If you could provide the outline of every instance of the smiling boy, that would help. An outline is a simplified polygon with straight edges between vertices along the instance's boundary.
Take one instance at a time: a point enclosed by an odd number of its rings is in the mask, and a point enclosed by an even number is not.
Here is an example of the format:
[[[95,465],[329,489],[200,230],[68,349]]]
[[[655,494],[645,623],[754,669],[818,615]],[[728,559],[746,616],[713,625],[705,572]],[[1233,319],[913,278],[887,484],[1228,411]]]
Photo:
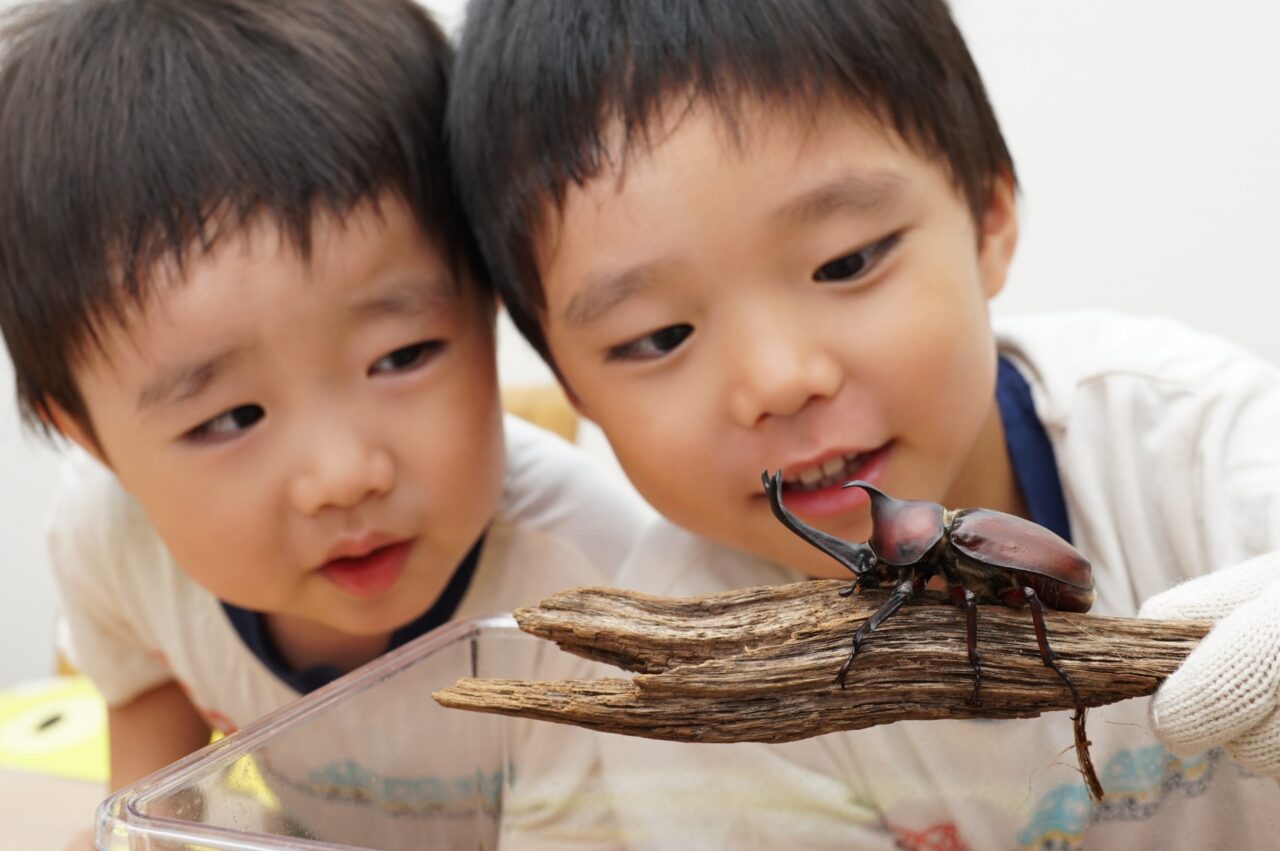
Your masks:
[[[769,105],[744,105],[740,114],[741,154],[736,156],[718,112],[696,101],[676,119],[658,125],[663,141],[625,164],[622,191],[605,179],[571,190],[545,244],[555,245],[539,268],[546,298],[545,331],[550,357],[586,413],[599,423],[638,489],[680,526],[815,575],[841,576],[842,569],[773,522],[759,486],[759,471],[782,466],[789,508],[848,539],[866,539],[865,494],[839,485],[852,478],[888,483],[899,493],[942,496],[948,504],[1020,509],[991,396],[996,372],[985,301],[1000,289],[1016,234],[1010,174],[996,176],[977,237],[969,209],[940,169],[885,136],[876,125],[846,111],[827,111],[800,126]]]
[[[1280,546],[1280,375],[1233,347],[1168,322],[1089,314],[1027,318],[992,326],[986,303],[1003,288],[1018,238],[1014,167],[976,69],[944,2],[934,0],[746,0],[737,3],[561,0],[532,7],[507,0],[473,0],[461,46],[448,123],[461,191],[488,265],[519,328],[554,368],[581,411],[602,427],[629,478],[667,520],[649,533],[617,581],[656,594],[690,594],[848,573],[774,520],[760,488],[760,472],[782,469],[785,505],[820,530],[855,542],[868,538],[866,494],[840,485],[861,478],[898,497],[997,509],[1033,519],[1072,541],[1093,561],[1100,613],[1126,616],[1171,584]],[[685,847],[1229,847],[1271,842],[1280,796],[1273,782],[1244,773],[1217,749],[1178,761],[1149,736],[1143,700],[1092,714],[1093,754],[1112,797],[1095,806],[1063,753],[1072,744],[1065,715],[1015,723],[939,722],[905,724],[779,746],[684,746],[608,738],[623,818],[645,846],[679,834]]]
[[[441,130],[451,50],[435,23],[408,0],[208,0],[84,0],[37,5],[6,20],[0,69],[0,321],[18,376],[20,402],[31,421],[77,443],[58,498],[50,540],[73,662],[95,680],[109,704],[111,786],[116,789],[208,743],[211,728],[231,731],[450,619],[502,612],[617,568],[641,525],[638,507],[562,441],[503,416],[496,386],[493,296],[472,262],[473,250],[454,199]]]

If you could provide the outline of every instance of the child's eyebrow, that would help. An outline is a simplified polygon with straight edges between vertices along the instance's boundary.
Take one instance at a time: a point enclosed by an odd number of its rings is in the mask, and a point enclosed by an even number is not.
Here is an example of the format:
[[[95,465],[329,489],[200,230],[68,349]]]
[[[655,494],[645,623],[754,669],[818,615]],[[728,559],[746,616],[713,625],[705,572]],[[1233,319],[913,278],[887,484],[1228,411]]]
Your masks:
[[[889,172],[876,171],[844,174],[788,200],[776,212],[775,217],[799,224],[807,224],[841,212],[871,213],[883,208],[901,193],[904,181],[900,176]]]
[[[145,412],[165,404],[174,403],[192,398],[202,392],[229,363],[245,355],[244,347],[233,347],[202,361],[180,365],[164,372],[147,382],[140,393],[137,402],[137,410]]]
[[[647,288],[655,277],[661,274],[664,269],[675,264],[660,260],[643,263],[615,273],[605,273],[594,277],[580,290],[572,296],[562,313],[562,317],[567,324],[580,326],[594,322],[633,296]]]
[[[424,282],[420,280],[404,281],[357,300],[354,305],[354,314],[361,319],[373,319],[390,316],[414,316],[441,309],[448,309],[457,304],[462,294],[460,286],[455,282],[439,278],[435,278]]]

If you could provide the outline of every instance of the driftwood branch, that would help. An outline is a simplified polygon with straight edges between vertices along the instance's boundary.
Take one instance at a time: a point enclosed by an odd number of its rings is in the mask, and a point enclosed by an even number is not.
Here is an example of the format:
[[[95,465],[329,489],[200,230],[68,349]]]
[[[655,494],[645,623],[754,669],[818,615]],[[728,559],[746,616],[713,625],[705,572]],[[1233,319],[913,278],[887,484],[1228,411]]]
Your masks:
[[[979,606],[978,646],[982,656],[981,704],[970,704],[975,680],[968,656],[964,612],[939,595],[927,594],[903,607],[867,640],[849,672],[845,690],[834,682],[836,672],[849,652],[852,632],[886,598],[874,590],[848,599],[836,593],[848,583],[832,580],[745,589],[693,598],[662,598],[619,589],[583,588],[564,592],[514,614],[521,628],[576,654],[638,672],[633,678],[548,682],[466,679],[433,695],[444,706],[561,722],[600,731],[687,742],[782,742],[909,719],[1030,717],[1050,711],[1076,708],[1070,691],[1040,657],[1029,612],[993,605]],[[1049,640],[1087,707],[1152,694],[1210,628],[1207,622],[1158,621],[1046,612]]]

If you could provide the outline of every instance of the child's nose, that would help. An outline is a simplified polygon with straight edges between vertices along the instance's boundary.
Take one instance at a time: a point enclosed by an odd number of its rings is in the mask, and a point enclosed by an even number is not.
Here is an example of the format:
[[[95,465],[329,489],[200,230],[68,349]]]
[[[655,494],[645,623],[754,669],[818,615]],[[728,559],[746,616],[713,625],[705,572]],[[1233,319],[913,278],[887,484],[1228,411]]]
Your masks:
[[[355,431],[336,428],[332,425],[321,434],[313,435],[305,450],[309,456],[292,482],[290,496],[295,508],[304,514],[313,515],[328,509],[343,509],[355,507],[366,500],[389,492],[394,484],[396,467],[389,451],[377,442]]]
[[[729,358],[732,377],[729,402],[734,420],[744,427],[752,427],[771,417],[786,417],[798,413],[815,400],[834,397],[844,382],[844,371],[839,361],[821,339],[801,328],[767,320],[756,325],[752,333],[740,338]]]

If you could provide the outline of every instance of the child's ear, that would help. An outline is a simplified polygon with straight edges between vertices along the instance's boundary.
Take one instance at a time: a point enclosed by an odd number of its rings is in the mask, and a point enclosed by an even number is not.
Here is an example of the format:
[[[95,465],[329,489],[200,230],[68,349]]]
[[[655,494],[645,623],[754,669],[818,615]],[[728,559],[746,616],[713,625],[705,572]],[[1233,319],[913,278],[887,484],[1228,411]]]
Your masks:
[[[1012,175],[1008,170],[999,173],[993,183],[988,204],[983,216],[979,238],[979,269],[986,298],[990,299],[1000,292],[1004,285],[1014,254],[1018,238],[1016,191]]]
[[[46,397],[42,400],[42,414],[46,422],[65,438],[80,446],[102,464],[111,467],[95,436],[78,420],[55,401]]]
[[[549,358],[547,362],[550,367],[555,378],[565,397],[576,413],[582,418],[593,421],[590,412],[584,403],[561,373],[554,363]]]
[[[568,401],[579,416],[588,420],[592,419],[588,410],[581,399],[567,383],[562,379],[560,379],[560,385]]]

